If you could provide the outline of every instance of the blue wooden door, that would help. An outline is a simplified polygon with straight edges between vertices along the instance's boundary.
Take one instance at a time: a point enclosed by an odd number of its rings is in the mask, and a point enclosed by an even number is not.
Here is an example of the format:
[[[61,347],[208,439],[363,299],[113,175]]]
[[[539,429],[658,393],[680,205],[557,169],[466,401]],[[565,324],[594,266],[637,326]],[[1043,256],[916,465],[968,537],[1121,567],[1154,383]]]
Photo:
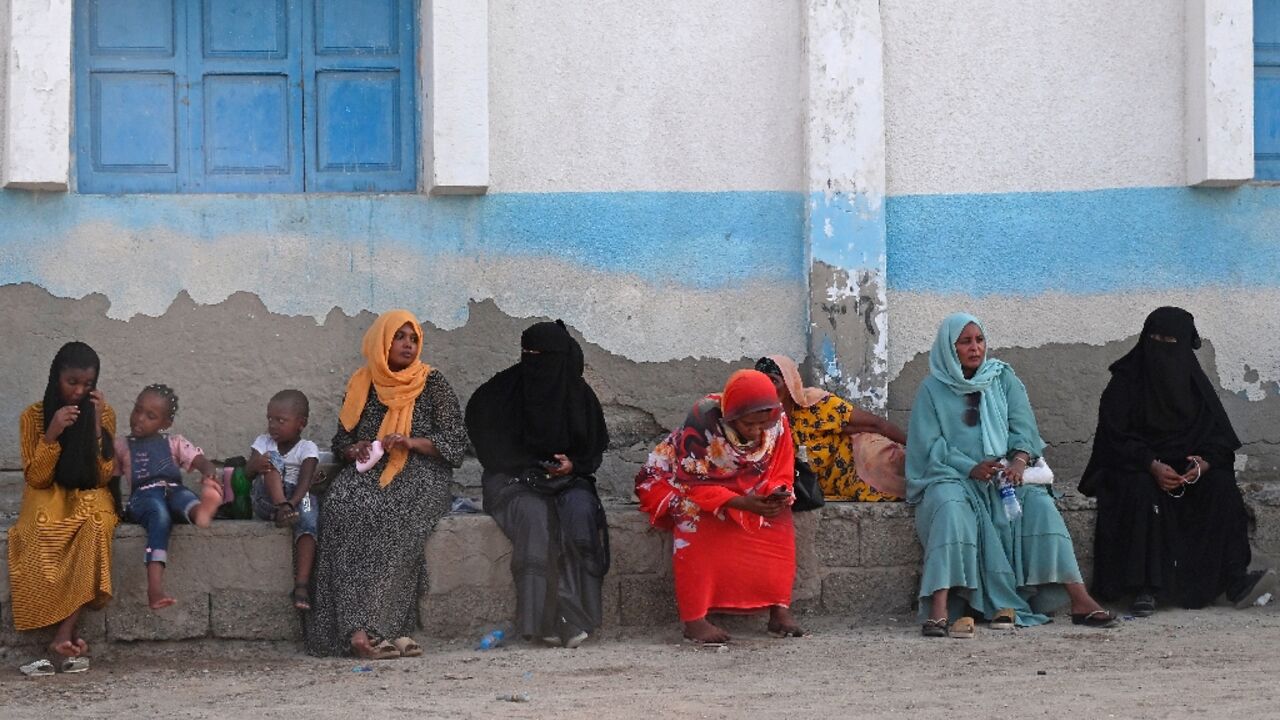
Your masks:
[[[307,191],[406,191],[416,189],[416,139],[413,66],[415,26],[412,0],[312,0],[304,12],[304,42],[309,49],[304,58],[304,76],[308,82],[306,98]]]
[[[1255,76],[1254,98],[1255,116],[1255,178],[1261,180],[1280,180],[1280,0],[1254,0]]]
[[[76,0],[76,145],[78,190],[89,193],[202,192],[396,191],[416,189],[417,166],[413,63],[416,28],[412,0]]]

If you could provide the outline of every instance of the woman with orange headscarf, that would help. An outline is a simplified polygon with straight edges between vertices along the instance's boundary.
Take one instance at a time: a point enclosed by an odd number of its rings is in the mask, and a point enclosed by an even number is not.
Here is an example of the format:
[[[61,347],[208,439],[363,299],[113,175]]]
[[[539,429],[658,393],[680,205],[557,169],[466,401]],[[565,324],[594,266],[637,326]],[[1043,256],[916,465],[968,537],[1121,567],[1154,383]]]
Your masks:
[[[339,417],[341,423],[331,445],[336,458],[348,464],[339,472],[325,496],[320,519],[313,611],[306,628],[307,651],[317,655],[353,654],[370,660],[421,655],[422,649],[412,640],[420,588],[427,587],[423,545],[439,519],[449,510],[452,469],[460,466],[468,440],[457,397],[441,373],[421,361],[422,329],[415,317],[406,310],[390,310],[379,317],[365,334],[361,350],[367,362],[350,377]]]
[[[780,636],[803,636],[789,609],[795,570],[795,542],[791,508],[794,476],[794,454],[787,421],[770,378],[755,370],[739,370],[731,376],[722,393],[709,395],[695,403],[685,422],[657,446],[636,478],[636,494],[654,526],[673,531],[673,565],[677,603],[686,638],[696,642],[726,642],[729,634],[707,620],[710,611],[738,613],[769,609],[768,630]]]

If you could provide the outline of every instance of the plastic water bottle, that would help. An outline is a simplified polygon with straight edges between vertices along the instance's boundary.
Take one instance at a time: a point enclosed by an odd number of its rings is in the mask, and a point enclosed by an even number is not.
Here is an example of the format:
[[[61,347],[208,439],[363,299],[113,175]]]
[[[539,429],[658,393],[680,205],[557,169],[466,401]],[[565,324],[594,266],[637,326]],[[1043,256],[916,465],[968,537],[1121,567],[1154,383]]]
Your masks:
[[[481,637],[476,647],[477,650],[490,650],[501,646],[505,639],[505,634],[503,630],[498,629],[489,632]]]
[[[1004,479],[1002,474],[999,486],[999,493],[1007,520],[1011,522],[1021,517],[1022,513],[1022,509],[1019,501],[1016,496],[1014,485],[1008,481]]]

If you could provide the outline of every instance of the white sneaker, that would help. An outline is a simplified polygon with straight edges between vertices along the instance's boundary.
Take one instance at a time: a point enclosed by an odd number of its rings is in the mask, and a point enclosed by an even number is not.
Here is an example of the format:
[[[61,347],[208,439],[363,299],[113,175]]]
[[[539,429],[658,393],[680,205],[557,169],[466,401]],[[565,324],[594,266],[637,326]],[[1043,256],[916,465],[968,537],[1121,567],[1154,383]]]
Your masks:
[[[588,639],[589,635],[586,631],[581,631],[569,638],[564,643],[564,647],[571,649],[575,649],[579,647]]]

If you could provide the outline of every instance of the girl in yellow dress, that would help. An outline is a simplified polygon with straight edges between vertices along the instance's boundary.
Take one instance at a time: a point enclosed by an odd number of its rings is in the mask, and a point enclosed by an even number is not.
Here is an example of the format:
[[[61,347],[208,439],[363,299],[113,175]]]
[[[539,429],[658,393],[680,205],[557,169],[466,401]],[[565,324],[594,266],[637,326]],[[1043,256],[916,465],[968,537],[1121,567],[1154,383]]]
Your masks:
[[[873,502],[899,500],[905,496],[904,449],[906,434],[893,423],[858,408],[846,400],[819,388],[804,388],[797,364],[790,357],[773,355],[758,360],[755,369],[768,375],[774,383],[779,399],[790,420],[792,436],[798,456],[807,459],[827,500]]]
[[[113,468],[115,415],[97,386],[100,362],[95,350],[83,342],[68,342],[58,351],[52,362],[43,400],[28,407],[20,416],[20,444],[25,482],[19,518],[7,535],[14,625],[20,631],[58,624],[49,650],[63,672],[82,672],[88,669],[88,645],[75,631],[82,610],[102,608],[111,598],[111,543],[117,519],[108,483]],[[27,674],[49,674],[54,666],[45,659],[23,667]]]

